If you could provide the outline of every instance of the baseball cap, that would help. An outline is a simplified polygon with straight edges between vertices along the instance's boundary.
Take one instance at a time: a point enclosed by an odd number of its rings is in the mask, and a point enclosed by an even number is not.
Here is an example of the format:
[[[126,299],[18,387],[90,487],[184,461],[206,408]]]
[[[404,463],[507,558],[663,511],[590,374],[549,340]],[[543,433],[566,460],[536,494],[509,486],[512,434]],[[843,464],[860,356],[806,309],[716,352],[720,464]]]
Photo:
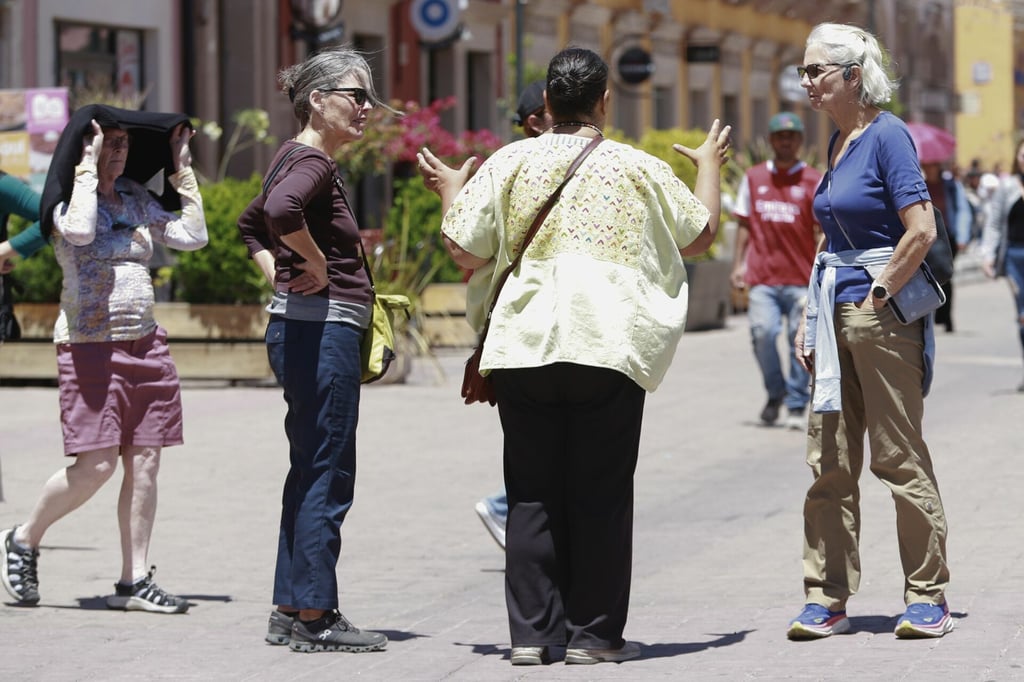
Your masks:
[[[544,103],[543,94],[545,87],[544,81],[535,81],[526,87],[521,94],[519,98],[515,117],[513,119],[514,124],[524,126],[529,115],[544,107]]]
[[[795,114],[791,112],[782,112],[770,118],[769,127],[769,132],[773,133],[785,131],[793,131],[803,133],[804,127],[801,119]]]

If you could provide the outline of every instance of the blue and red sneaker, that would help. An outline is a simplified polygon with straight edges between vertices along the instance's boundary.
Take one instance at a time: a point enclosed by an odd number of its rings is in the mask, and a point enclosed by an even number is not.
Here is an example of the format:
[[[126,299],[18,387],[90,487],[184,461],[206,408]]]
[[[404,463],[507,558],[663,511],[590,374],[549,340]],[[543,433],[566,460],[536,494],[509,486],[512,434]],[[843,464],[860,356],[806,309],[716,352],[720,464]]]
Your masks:
[[[817,639],[847,632],[851,627],[845,611],[831,611],[819,604],[807,603],[798,617],[790,622],[787,637],[792,640],[806,640]]]
[[[956,624],[949,612],[948,605],[944,603],[939,605],[924,603],[915,603],[909,605],[903,615],[898,618],[894,634],[899,638],[934,638],[941,637],[953,630]]]

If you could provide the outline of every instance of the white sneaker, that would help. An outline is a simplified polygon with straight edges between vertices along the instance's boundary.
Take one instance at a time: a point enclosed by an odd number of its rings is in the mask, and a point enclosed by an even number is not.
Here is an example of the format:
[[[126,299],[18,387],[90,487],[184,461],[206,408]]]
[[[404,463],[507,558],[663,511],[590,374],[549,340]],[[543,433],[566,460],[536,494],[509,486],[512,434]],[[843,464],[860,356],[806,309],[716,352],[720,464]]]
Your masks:
[[[785,421],[785,427],[790,430],[801,431],[805,431],[807,427],[807,421],[804,410],[789,410],[788,415]]]
[[[506,542],[506,517],[496,514],[492,509],[485,498],[475,505],[475,510],[485,526],[499,546],[504,550]]]
[[[594,664],[602,662],[619,662],[633,659],[639,657],[641,653],[640,645],[635,642],[625,642],[621,649],[584,649],[570,648],[566,650],[565,664]]]

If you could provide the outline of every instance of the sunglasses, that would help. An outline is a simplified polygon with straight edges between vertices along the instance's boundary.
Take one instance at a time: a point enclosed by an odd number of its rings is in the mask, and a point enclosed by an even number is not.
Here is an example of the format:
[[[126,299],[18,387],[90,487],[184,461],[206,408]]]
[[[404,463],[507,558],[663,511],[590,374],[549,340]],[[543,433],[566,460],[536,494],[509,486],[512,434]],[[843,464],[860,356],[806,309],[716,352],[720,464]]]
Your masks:
[[[357,87],[344,87],[340,88],[324,88],[320,89],[321,92],[328,93],[338,92],[350,94],[356,105],[360,107],[365,105],[369,99],[369,94],[365,88]]]
[[[847,67],[856,65],[854,64],[828,63],[823,64],[811,64],[804,66],[797,66],[796,69],[798,74],[801,79],[806,75],[812,80],[816,79],[824,73],[830,70],[825,67],[833,66],[840,67]]]

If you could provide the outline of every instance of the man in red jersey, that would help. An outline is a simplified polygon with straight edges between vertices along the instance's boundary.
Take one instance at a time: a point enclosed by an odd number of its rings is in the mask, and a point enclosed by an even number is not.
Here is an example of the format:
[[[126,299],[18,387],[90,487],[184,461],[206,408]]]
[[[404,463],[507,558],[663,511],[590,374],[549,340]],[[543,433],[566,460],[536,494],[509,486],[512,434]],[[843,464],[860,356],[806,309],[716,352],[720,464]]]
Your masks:
[[[805,429],[804,411],[809,400],[809,375],[796,360],[793,341],[803,313],[809,276],[821,230],[812,211],[813,198],[822,174],[799,159],[804,127],[799,117],[788,111],[773,116],[769,124],[769,140],[775,157],[747,170],[738,192],[734,214],[738,221],[732,276],[733,287],[748,288],[748,313],[754,352],[769,397],[759,417],[764,425],[774,425],[778,419],[780,408],[784,403],[788,412],[786,427],[793,429]],[[781,329],[785,317],[790,352],[788,377],[784,372],[777,346],[777,339]]]

